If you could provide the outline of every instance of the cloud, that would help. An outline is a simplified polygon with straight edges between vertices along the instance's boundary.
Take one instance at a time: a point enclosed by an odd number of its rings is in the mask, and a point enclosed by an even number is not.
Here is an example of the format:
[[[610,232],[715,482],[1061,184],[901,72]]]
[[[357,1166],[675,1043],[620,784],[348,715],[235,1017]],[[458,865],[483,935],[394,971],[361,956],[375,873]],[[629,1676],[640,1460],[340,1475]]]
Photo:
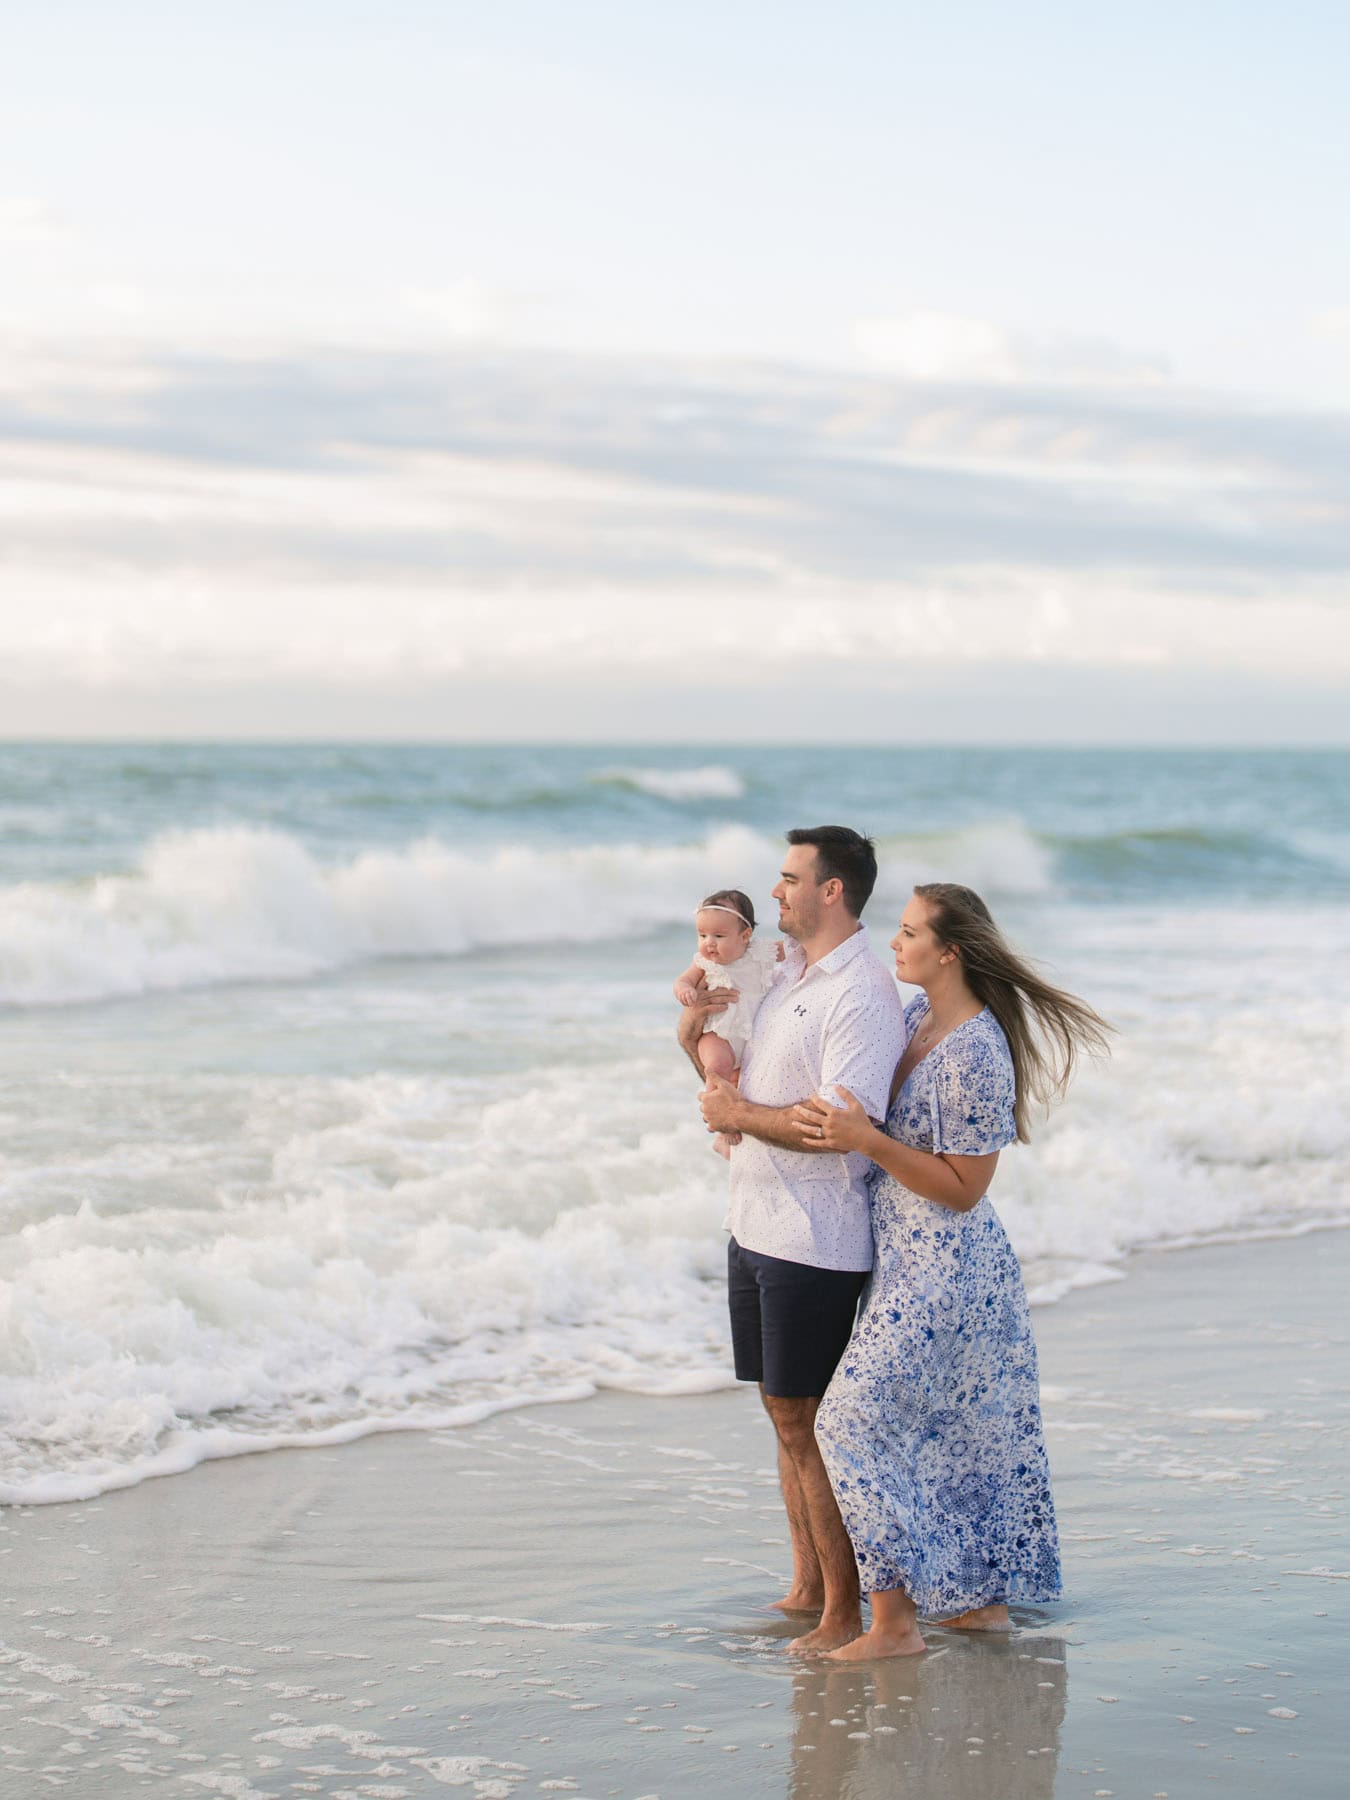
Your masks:
[[[1063,334],[1013,333],[987,320],[957,316],[929,310],[912,310],[890,317],[857,321],[853,329],[853,346],[866,365],[920,382],[1051,383],[1110,385],[1148,383],[1163,380],[1168,372],[1163,358],[1142,356],[1102,342]]]
[[[403,309],[412,328],[429,328],[434,338],[456,340],[484,340],[502,337],[519,325],[524,310],[521,299],[472,278],[465,277],[434,288],[413,287],[404,291],[402,298]]]
[[[46,390],[18,392],[0,412],[12,479],[23,481],[26,462],[48,494],[38,506],[13,505],[14,546],[56,527],[101,553],[126,554],[150,493],[183,527],[160,541],[140,525],[145,557],[196,546],[204,557],[316,559],[316,571],[383,562],[395,579],[464,568],[547,585],[586,574],[660,585],[665,574],[722,585],[731,570],[746,584],[937,578],[982,568],[1134,572],[1139,579],[1250,590],[1274,579],[1350,571],[1350,535],[1341,476],[1350,448],[1350,419],[1243,407],[1164,389],[1094,390],[919,382],[768,367],[657,365],[497,350],[434,355],[330,353],[303,358],[142,359],[124,393],[88,393],[78,361],[56,369]],[[42,476],[43,457],[97,455],[102,473]],[[90,487],[105,481],[122,496],[94,503]]]
[[[860,321],[854,328],[854,344],[865,360],[874,365],[917,380],[973,379],[978,380],[1013,380],[1019,374],[1019,364],[1007,335],[991,323],[928,311],[914,311],[892,318]]]
[[[39,197],[30,195],[0,194],[0,246],[15,248],[48,245],[65,241],[68,235],[65,226],[53,208]]]
[[[1342,493],[1350,430],[1346,417],[1235,405],[1167,386],[935,380],[755,364],[680,364],[534,353],[480,345],[440,353],[331,351],[303,356],[155,356],[141,348],[0,358],[0,652],[9,670],[49,684],[394,683],[410,692],[447,679],[683,682],[693,690],[791,682],[810,666],[916,669],[1000,660],[1013,667],[1251,670],[1321,683],[1350,676],[1350,513]]]

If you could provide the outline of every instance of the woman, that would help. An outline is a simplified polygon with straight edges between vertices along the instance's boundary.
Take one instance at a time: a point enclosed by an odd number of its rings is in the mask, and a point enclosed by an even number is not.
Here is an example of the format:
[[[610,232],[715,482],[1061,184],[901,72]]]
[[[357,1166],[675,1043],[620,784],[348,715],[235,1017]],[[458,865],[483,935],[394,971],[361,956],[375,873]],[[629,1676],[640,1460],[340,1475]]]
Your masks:
[[[1079,1050],[1104,1051],[1107,1026],[1087,1004],[1047,983],[1007,945],[979,895],[952,883],[918,885],[892,942],[898,978],[924,990],[907,1008],[908,1043],[895,1075],[885,1131],[873,1125],[856,1099],[841,1088],[842,1109],[816,1097],[795,1110],[821,1152],[863,1151],[879,1166],[871,1200],[876,1253],[871,1294],[817,1415],[816,1433],[872,1609],[871,1629],[832,1655],[844,1661],[921,1652],[920,1614],[966,1629],[1008,1629],[1008,1601],[1046,1602],[1060,1591],[1058,1545],[1040,1415],[1036,1353],[1019,1266],[986,1195],[1003,1147],[1026,1138],[1031,1103],[1062,1093]]]

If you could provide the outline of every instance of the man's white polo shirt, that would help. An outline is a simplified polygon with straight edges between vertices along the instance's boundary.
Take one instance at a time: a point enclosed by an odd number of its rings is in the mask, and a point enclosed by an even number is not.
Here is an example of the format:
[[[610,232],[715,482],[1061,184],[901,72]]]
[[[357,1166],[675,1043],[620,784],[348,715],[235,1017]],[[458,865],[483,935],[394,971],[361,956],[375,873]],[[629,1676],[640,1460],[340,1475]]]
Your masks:
[[[773,1108],[794,1104],[835,1082],[851,1090],[874,1119],[885,1117],[891,1080],[906,1043],[903,1008],[895,980],[871,952],[865,926],[808,969],[801,946],[791,946],[775,982],[760,1005],[742,1062],[739,1089],[744,1099]],[[866,1177],[872,1165],[866,1156],[795,1152],[745,1137],[731,1152],[731,1199],[726,1225],[744,1249],[824,1269],[864,1271],[872,1267],[873,1251]]]

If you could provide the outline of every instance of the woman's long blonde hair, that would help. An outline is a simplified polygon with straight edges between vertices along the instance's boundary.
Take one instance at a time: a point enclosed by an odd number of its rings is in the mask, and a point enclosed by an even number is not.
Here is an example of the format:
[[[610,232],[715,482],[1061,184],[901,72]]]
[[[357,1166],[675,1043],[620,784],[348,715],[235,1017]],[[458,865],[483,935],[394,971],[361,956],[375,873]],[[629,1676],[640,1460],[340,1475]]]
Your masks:
[[[1088,1003],[1046,981],[1003,937],[984,901],[972,890],[956,883],[935,882],[916,885],[914,892],[929,907],[929,924],[940,943],[959,952],[967,985],[996,1018],[1009,1044],[1015,1075],[1015,1123],[1019,1142],[1029,1141],[1028,1125],[1033,1102],[1046,1107],[1063,1095],[1080,1054],[1106,1055],[1111,1027]]]

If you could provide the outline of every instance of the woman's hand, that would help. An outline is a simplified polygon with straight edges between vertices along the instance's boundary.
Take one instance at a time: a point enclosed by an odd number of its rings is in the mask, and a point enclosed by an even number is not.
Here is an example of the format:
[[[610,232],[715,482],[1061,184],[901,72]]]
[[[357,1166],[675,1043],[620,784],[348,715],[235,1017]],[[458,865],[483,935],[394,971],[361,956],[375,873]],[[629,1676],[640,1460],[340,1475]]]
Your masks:
[[[848,1089],[836,1085],[835,1091],[846,1102],[843,1108],[835,1107],[818,1095],[793,1107],[793,1116],[802,1126],[804,1138],[803,1148],[809,1151],[823,1151],[838,1154],[864,1150],[875,1133],[875,1128],[862,1105]]]

